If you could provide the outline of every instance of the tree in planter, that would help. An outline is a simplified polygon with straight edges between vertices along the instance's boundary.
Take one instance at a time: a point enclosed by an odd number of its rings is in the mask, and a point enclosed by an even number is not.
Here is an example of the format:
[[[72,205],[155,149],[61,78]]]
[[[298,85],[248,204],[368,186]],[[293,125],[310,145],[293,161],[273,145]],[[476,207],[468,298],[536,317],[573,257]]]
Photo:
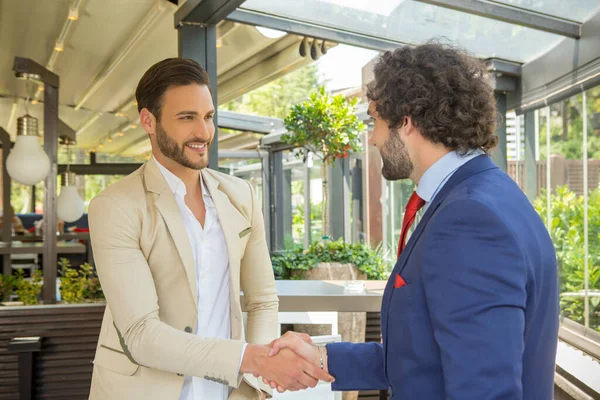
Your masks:
[[[364,125],[357,117],[354,112],[355,106],[358,100],[354,99],[349,101],[342,95],[330,96],[326,93],[324,86],[317,91],[311,94],[308,100],[293,106],[284,121],[286,128],[291,134],[283,135],[282,142],[299,147],[301,154],[305,156],[311,151],[322,159],[321,172],[323,191],[322,213],[323,217],[323,237],[327,238],[329,234],[328,189],[327,167],[333,164],[335,160],[348,157],[349,152],[356,152],[360,150],[360,133],[364,129]]]

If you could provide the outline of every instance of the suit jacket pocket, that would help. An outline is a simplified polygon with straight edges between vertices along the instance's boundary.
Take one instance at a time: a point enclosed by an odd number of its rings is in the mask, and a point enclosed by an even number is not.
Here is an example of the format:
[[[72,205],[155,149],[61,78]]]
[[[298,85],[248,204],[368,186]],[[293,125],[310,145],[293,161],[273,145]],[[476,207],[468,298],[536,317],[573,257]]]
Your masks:
[[[122,350],[106,346],[101,344],[97,349],[94,361],[95,365],[120,374],[130,376],[135,374],[139,368],[139,365],[132,363],[124,353]]]

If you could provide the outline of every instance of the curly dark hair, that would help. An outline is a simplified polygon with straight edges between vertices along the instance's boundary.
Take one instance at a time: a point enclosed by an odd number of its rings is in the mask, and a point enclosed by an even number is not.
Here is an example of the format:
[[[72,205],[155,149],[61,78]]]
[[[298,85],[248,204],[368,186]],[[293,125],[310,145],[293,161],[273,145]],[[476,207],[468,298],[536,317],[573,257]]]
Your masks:
[[[486,152],[496,146],[498,140],[495,134],[496,118],[496,104],[489,74],[482,62],[469,56],[464,50],[434,42],[430,42],[413,48],[408,46],[385,52],[374,66],[374,81],[367,85],[367,97],[376,103],[376,110],[380,117],[387,122],[391,129],[396,129],[401,125],[404,117],[409,116],[424,137],[431,142],[441,144],[462,154],[479,147]]]

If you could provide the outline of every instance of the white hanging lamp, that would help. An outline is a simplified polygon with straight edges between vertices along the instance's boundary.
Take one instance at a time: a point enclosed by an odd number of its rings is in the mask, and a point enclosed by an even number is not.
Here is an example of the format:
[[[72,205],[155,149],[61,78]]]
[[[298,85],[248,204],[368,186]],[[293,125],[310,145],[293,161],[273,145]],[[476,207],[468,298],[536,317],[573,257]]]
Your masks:
[[[83,216],[85,209],[85,205],[77,190],[75,179],[77,175],[69,170],[70,162],[70,148],[67,144],[67,158],[68,162],[67,167],[67,171],[60,175],[61,181],[61,192],[57,199],[57,217],[69,224],[78,220]]]
[[[6,162],[7,171],[13,181],[29,186],[35,185],[41,181],[47,176],[50,169],[50,162],[49,158],[42,148],[40,144],[38,132],[38,120],[27,113],[26,115],[17,119],[17,137],[14,146],[11,150]]]

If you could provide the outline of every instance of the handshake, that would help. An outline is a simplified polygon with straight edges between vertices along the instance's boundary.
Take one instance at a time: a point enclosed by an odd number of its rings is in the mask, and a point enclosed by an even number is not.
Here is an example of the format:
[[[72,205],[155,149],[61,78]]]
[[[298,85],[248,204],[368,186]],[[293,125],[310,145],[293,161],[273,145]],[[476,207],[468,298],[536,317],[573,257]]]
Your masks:
[[[328,372],[326,348],[313,345],[309,335],[293,332],[289,332],[267,345],[248,344],[241,365],[240,372],[252,374],[257,377],[261,377],[265,383],[280,392],[300,390],[316,386],[319,380],[333,383],[334,379]]]

